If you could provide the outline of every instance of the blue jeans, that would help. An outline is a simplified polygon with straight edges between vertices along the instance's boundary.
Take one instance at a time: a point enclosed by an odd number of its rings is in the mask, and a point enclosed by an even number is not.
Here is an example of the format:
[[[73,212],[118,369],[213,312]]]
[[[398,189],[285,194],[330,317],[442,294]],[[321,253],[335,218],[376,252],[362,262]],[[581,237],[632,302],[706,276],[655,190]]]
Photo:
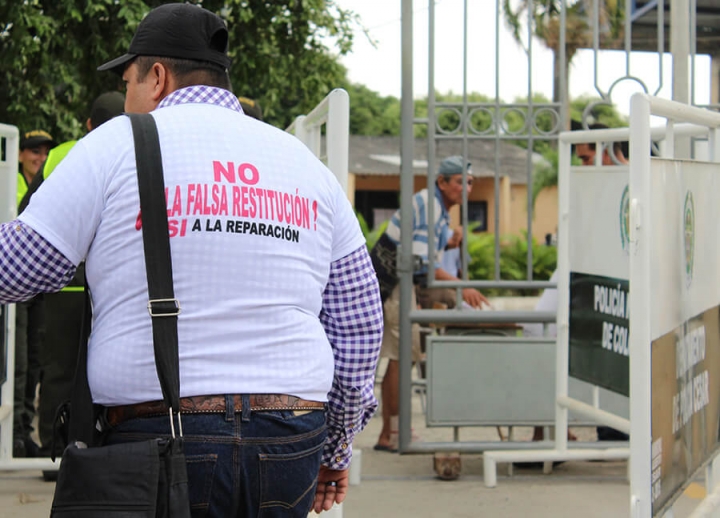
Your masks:
[[[323,448],[327,435],[324,411],[299,412],[287,411],[261,411],[233,413],[232,403],[228,414],[183,414],[182,418],[192,518],[262,518],[291,517],[306,518],[313,503]],[[105,444],[145,440],[155,437],[168,436],[170,432],[169,416],[130,419],[109,430]]]

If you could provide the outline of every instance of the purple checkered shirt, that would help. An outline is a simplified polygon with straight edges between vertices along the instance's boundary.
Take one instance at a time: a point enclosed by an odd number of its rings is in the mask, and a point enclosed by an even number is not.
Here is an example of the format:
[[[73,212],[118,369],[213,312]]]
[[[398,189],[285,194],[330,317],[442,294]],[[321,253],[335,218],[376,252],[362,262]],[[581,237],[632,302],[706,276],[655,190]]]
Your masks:
[[[373,392],[374,377],[382,337],[383,321],[382,309],[377,280],[365,245],[345,257],[332,263],[319,317],[333,350],[335,361],[335,372],[332,387],[328,395],[328,435],[323,454],[323,464],[332,469],[347,469],[352,455],[352,443],[354,436],[364,428],[377,408],[377,402]],[[75,272],[75,266],[49,242],[23,222],[17,220],[0,225],[0,304],[27,300],[37,293],[58,291],[69,283]],[[162,101],[158,108],[177,104],[202,102],[219,105],[243,112],[235,95],[225,90],[203,86],[193,86],[173,92]]]

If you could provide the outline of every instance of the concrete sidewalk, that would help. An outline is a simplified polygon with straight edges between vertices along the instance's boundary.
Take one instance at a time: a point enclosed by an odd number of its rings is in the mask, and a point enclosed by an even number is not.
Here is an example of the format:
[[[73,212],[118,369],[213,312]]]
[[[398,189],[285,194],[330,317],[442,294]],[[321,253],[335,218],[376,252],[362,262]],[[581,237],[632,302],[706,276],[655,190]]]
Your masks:
[[[586,518],[629,517],[629,485],[626,478],[627,462],[568,462],[556,468],[552,474],[544,475],[541,470],[514,468],[514,476],[508,477],[507,465],[499,465],[497,488],[489,489],[483,485],[482,455],[463,455],[462,460],[462,474],[458,480],[449,482],[436,479],[431,455],[401,455],[372,450],[381,426],[380,416],[376,415],[355,442],[355,447],[362,450],[362,483],[352,487],[343,507],[343,518],[426,518],[444,517],[471,518],[483,517]],[[43,482],[40,472],[0,472],[0,518],[45,518],[49,516],[54,484]],[[425,440],[448,441],[452,440],[452,430],[445,428],[426,429],[418,396],[414,396],[413,426]],[[677,503],[675,518],[686,518],[705,494],[704,488],[700,481],[692,484]],[[463,428],[460,435],[461,440],[494,440],[498,437],[495,428]],[[580,439],[594,440],[594,428],[572,429]],[[515,437],[530,439],[532,428],[515,429]]]

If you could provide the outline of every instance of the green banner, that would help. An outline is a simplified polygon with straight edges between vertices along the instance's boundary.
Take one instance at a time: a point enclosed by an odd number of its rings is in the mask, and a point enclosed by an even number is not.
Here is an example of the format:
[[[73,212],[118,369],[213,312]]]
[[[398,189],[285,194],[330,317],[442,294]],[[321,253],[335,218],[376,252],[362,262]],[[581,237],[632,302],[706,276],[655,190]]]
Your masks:
[[[574,272],[570,272],[569,342],[569,372],[570,376],[602,387],[629,397],[629,301],[628,294],[629,284],[626,280]]]

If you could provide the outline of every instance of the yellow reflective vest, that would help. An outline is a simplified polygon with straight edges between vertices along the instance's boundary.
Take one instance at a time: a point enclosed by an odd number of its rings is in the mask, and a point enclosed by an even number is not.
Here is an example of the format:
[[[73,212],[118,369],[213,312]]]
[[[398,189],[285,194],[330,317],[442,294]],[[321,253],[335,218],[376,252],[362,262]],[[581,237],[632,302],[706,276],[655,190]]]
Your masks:
[[[77,140],[72,140],[63,143],[50,150],[50,151],[41,171],[45,180],[48,177],[59,163],[68,153],[77,142]]]
[[[50,150],[46,160],[38,173],[43,175],[43,179],[46,179],[51,173],[60,161],[67,155],[70,150],[77,142],[77,140],[71,140],[57,146]],[[17,205],[19,207],[22,200],[28,192],[29,185],[21,171],[18,172],[17,197]]]
[[[17,206],[19,206],[21,202],[28,190],[28,184],[21,170],[18,172],[17,187]]]

